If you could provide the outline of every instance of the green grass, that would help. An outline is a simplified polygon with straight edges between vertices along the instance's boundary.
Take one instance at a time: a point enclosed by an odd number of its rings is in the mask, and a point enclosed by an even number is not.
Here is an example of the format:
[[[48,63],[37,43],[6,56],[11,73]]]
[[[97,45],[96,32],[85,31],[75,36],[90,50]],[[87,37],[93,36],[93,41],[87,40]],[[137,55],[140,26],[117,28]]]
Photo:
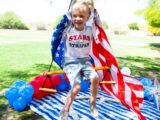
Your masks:
[[[0,74],[1,74],[0,79],[1,87],[0,85],[0,90],[8,87],[17,79],[22,79],[26,81],[31,81],[35,75],[41,74],[42,72],[47,70],[51,60],[50,52],[50,48],[51,32],[45,32],[39,31],[41,32],[25,31],[19,31],[1,30],[0,33],[0,57],[1,55],[0,62],[0,69],[1,67]]]
[[[27,82],[31,81],[35,76],[42,74],[42,72],[47,71],[49,67],[51,61],[50,46],[52,31],[34,31],[4,30],[0,30],[0,119],[6,119],[9,117],[13,117],[14,120],[32,120],[32,116],[36,120],[42,120],[43,118],[36,114],[31,111],[32,110],[26,109],[25,111],[21,112],[14,111],[8,104],[6,99],[5,99],[3,94],[6,88],[10,88],[14,81],[21,79]],[[113,53],[117,58],[120,68],[126,66],[130,68],[133,76],[148,77],[152,78],[155,74],[159,79],[160,77],[160,37],[142,36],[117,35],[107,34],[112,47]],[[54,64],[52,70],[58,67]]]
[[[142,77],[149,77],[154,79],[155,74],[159,79],[160,77],[160,37],[146,36],[135,36],[123,35],[115,36],[115,35],[109,37],[110,41],[113,51],[114,54],[117,58],[119,65],[121,68],[125,66],[129,67],[131,69],[132,73],[132,75]]]

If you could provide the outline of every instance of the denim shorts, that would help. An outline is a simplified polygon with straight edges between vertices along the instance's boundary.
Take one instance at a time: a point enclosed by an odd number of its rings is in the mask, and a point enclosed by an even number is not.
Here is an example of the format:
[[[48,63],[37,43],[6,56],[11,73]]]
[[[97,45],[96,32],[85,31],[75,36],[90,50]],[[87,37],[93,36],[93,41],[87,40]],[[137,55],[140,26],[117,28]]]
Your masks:
[[[90,62],[88,58],[79,58],[77,59],[67,60],[67,59],[63,61],[63,69],[65,72],[67,76],[70,81],[71,86],[75,85],[76,84],[80,84],[81,82],[81,78],[83,78],[83,80],[95,79],[93,78],[98,77],[98,75]]]

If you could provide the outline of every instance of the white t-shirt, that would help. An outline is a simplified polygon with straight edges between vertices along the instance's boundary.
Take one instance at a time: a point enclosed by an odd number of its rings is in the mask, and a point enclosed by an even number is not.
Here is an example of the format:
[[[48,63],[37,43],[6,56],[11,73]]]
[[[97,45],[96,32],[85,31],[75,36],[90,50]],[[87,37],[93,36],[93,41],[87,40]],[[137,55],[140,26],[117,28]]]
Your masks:
[[[70,28],[67,32],[67,33],[64,49],[64,57],[67,58],[71,59],[82,58],[89,57],[89,54],[91,49],[91,45],[93,38],[92,31],[91,27],[87,26],[86,25],[82,31],[78,31],[73,27]]]

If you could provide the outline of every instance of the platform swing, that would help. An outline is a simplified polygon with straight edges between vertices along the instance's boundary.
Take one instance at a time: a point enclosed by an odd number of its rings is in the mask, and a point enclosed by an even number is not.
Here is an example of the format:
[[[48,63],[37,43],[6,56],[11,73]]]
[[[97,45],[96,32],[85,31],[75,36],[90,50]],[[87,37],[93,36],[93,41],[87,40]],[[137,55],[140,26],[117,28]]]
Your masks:
[[[53,59],[49,68],[48,72],[45,72],[44,75],[46,76],[43,84],[42,87],[39,88],[40,91],[49,92],[53,92],[54,93],[58,91],[56,89],[52,89],[55,87],[54,86],[51,79],[51,75],[60,74],[64,74],[66,73],[62,70],[50,71],[52,66],[53,61]],[[108,70],[111,68],[107,66],[101,66],[99,67],[94,67],[94,68],[96,71],[101,70]],[[50,82],[50,83],[52,87],[52,88],[45,88],[44,86],[47,80],[48,77]],[[115,84],[115,81],[102,81],[100,82],[98,83],[100,84]]]

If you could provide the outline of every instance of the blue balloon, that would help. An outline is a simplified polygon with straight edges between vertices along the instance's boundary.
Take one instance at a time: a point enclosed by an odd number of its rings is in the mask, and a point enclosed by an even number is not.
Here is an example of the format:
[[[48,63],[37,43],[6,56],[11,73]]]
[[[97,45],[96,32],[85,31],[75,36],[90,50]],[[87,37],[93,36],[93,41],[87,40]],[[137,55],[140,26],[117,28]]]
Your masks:
[[[71,88],[71,87],[70,83],[67,83],[66,81],[66,90],[70,90]]]
[[[67,89],[67,84],[68,84],[65,79],[62,79],[61,83],[58,85],[56,85],[56,88],[58,91],[62,91]]]
[[[62,91],[65,90],[66,86],[64,83],[62,83],[58,85],[57,84],[56,88],[58,91]]]
[[[84,91],[88,90],[89,86],[90,88],[90,84],[89,80],[83,80],[81,77],[81,90],[79,91]]]
[[[154,95],[152,94],[148,94],[148,96],[147,96],[149,101],[153,102],[154,98]]]
[[[26,84],[27,83],[23,80],[18,80],[13,83],[13,87],[15,87],[19,89],[20,87]]]
[[[15,100],[8,99],[8,104],[13,107],[13,103]]]
[[[17,99],[19,97],[18,90],[17,88],[13,87],[10,88],[5,91],[5,96],[8,100],[12,101]]]
[[[148,100],[149,91],[145,89],[144,92],[144,99],[147,100]]]
[[[32,100],[32,97],[31,97],[27,99],[25,99],[26,101],[27,106]]]
[[[151,79],[147,78],[140,78],[140,80],[143,85],[144,86],[148,86],[148,87],[152,86],[152,82]]]
[[[71,86],[70,83],[65,80],[66,79],[64,74],[60,74],[61,77],[62,79],[62,83],[61,84],[65,84],[63,86],[61,85],[61,88],[60,89],[62,88],[62,90],[70,90],[71,89]],[[58,89],[59,89],[59,86],[58,86]],[[65,86],[64,86],[65,85]]]
[[[56,86],[56,88],[58,91],[62,91],[65,90],[66,87],[65,84],[60,84]]]
[[[27,99],[31,98],[33,96],[34,90],[33,86],[29,84],[26,84],[22,86],[19,90],[19,94],[22,98]]]
[[[154,99],[154,95],[149,93],[149,90],[146,90],[145,88],[144,93],[144,99],[150,101],[154,102],[153,101]]]
[[[18,98],[18,99],[13,102],[13,108],[18,111],[21,111],[25,109],[27,104],[25,100],[21,97]]]
[[[63,79],[65,79],[65,75],[63,74],[59,74],[59,76]]]

